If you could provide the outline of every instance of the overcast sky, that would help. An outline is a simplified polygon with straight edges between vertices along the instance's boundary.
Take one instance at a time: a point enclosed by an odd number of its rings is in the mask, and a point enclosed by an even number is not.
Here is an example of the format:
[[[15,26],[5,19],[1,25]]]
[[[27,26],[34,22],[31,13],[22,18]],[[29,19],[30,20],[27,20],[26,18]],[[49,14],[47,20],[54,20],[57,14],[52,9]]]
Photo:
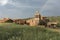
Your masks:
[[[37,9],[38,11],[39,9],[40,14],[44,16],[60,16],[60,0],[3,0],[1,3],[1,0],[0,1],[0,18],[5,18],[3,17],[12,18],[25,18],[32,17]]]

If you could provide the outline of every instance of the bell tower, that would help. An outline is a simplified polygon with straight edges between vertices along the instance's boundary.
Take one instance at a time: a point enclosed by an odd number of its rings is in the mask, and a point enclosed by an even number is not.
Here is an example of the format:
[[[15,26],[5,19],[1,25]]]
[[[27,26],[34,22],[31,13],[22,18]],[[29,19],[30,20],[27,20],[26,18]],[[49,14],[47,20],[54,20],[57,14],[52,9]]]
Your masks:
[[[41,19],[41,16],[39,12],[40,11],[36,11],[34,17],[36,24],[38,25]]]

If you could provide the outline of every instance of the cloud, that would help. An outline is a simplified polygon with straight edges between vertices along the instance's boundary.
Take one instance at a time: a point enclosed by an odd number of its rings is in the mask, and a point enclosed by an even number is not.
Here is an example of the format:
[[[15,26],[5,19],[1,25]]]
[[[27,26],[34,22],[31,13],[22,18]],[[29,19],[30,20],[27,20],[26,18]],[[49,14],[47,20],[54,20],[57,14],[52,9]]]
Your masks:
[[[58,4],[59,6],[60,1],[59,3],[59,0],[47,0],[45,4],[43,5],[42,10],[47,9],[52,9],[58,6],[59,8]]]
[[[60,2],[60,0],[47,0],[46,2],[41,9],[41,11],[45,16],[47,14],[49,16],[55,16],[60,15],[60,10],[59,12],[60,8],[60,4],[59,6]]]
[[[8,0],[0,0],[0,5],[3,6],[7,4]]]
[[[42,15],[47,15],[45,16],[49,15],[47,16],[52,15],[60,15],[60,0],[9,0],[7,5],[3,6],[4,7],[0,6],[0,9],[1,13],[0,13],[2,16],[3,17],[18,18],[22,18],[29,17],[33,16],[36,10],[40,10],[40,11]]]
[[[41,8],[43,4],[44,4],[46,0],[24,0],[26,1],[22,0],[19,0],[19,2],[17,1],[13,1],[11,0],[7,3],[10,4],[16,7],[23,8]]]
[[[11,0],[11,1],[8,2],[8,4],[10,4],[16,7],[19,7],[22,8],[20,7],[24,8],[22,7],[30,8],[31,6],[18,2],[15,2]]]
[[[41,11],[43,11],[45,7],[46,7],[49,0],[47,0],[43,6],[42,5]]]
[[[42,0],[40,0],[33,0],[31,1],[38,2]]]

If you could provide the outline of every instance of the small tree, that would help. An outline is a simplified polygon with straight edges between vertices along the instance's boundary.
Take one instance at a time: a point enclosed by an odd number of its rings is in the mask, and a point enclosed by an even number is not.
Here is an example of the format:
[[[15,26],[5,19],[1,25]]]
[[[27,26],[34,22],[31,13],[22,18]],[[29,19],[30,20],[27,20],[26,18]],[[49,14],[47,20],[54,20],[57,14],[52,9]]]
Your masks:
[[[45,20],[40,20],[39,25],[44,25],[46,28],[48,21],[49,23],[49,19],[43,19]]]
[[[39,25],[45,25],[47,23],[45,21],[41,20],[39,23]]]
[[[10,19],[4,22],[11,23],[14,21]]]
[[[60,27],[60,23],[59,24],[58,22],[57,27]]]

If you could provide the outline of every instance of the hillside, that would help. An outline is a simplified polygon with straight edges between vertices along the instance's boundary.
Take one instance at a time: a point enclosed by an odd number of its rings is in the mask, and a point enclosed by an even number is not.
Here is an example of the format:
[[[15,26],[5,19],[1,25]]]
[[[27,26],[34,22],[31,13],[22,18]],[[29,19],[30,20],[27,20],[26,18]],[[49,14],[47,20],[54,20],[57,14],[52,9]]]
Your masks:
[[[54,31],[54,29],[47,28],[39,27],[41,26],[37,27],[33,27],[25,25],[20,25],[12,23],[3,23],[1,24],[0,25],[0,40],[60,40],[60,32]]]
[[[56,21],[60,22],[60,16],[53,16],[51,17],[47,17],[52,21]]]

